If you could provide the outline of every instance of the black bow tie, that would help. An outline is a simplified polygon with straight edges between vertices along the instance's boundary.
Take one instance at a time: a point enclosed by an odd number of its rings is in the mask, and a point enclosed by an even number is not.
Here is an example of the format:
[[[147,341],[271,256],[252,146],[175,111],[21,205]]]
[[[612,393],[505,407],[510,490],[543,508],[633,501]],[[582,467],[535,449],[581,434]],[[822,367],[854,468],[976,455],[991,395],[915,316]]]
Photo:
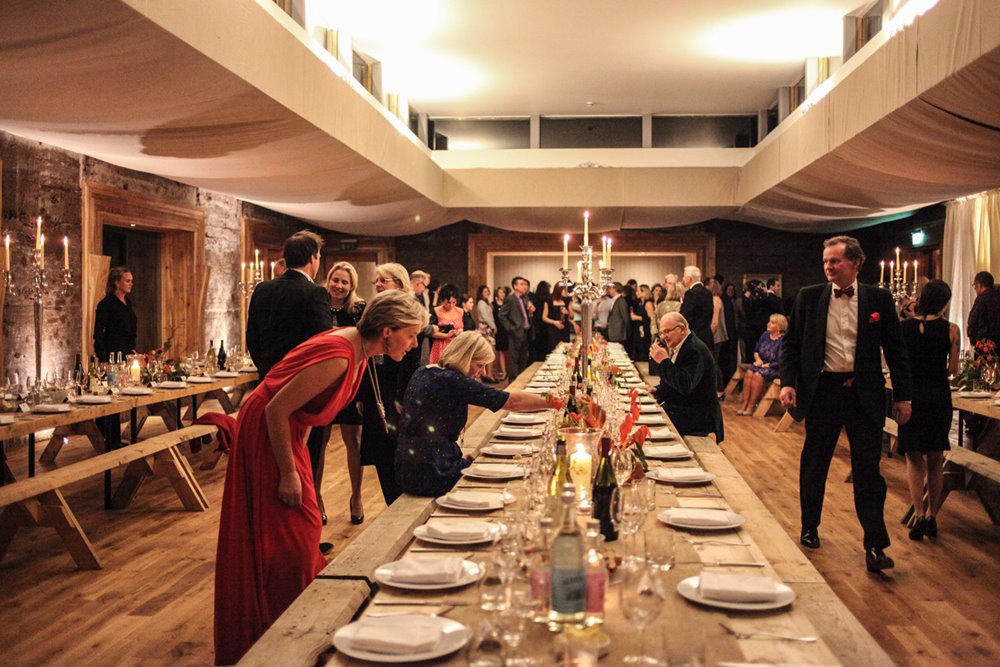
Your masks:
[[[854,296],[855,290],[853,285],[843,289],[834,288],[834,293],[836,299],[842,296],[846,296],[850,298]]]

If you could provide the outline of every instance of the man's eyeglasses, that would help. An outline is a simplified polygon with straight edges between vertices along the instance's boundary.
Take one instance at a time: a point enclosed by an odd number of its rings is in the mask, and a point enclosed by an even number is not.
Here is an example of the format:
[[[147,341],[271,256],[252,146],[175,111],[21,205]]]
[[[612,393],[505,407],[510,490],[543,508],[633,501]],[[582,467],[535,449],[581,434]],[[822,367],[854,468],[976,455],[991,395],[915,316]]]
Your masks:
[[[376,277],[372,283],[374,285],[390,283],[394,283],[395,279],[390,278]]]
[[[685,327],[682,325],[677,325],[668,329],[662,329],[658,332],[661,336],[665,336],[669,334],[673,331],[678,329],[682,329]]]

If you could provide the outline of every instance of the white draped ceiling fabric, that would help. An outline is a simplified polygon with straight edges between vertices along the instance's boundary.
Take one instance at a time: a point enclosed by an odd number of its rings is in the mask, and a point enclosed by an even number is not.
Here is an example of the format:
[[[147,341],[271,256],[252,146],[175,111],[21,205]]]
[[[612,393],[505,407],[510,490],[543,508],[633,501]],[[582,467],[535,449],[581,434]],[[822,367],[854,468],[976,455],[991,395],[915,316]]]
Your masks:
[[[989,271],[995,278],[1000,279],[1000,190],[991,191],[949,202],[947,208],[943,249],[943,278],[951,286],[953,293],[948,319],[963,326],[962,336],[963,348],[967,348],[969,344],[964,324],[976,296],[971,286],[975,274],[981,271]]]
[[[227,194],[336,230],[354,234],[401,235],[424,232],[466,218],[508,230],[562,232],[577,229],[582,208],[593,210],[592,231],[670,227],[722,216],[792,230],[833,232],[879,221],[879,217],[1000,187],[1000,8],[998,0],[944,0],[898,34],[879,34],[819,89],[827,93],[806,102],[754,149],[664,149],[521,151],[432,153],[353,81],[338,63],[269,0],[170,0],[68,0],[47,3],[4,1],[0,23],[0,129],[126,167]]]

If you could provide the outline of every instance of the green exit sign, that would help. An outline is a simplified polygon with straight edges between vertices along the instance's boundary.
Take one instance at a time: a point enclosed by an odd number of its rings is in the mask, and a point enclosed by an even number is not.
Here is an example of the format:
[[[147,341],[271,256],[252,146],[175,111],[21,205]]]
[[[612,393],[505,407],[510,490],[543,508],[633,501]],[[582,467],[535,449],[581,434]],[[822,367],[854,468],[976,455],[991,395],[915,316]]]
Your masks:
[[[357,249],[357,239],[341,239],[340,242],[340,249],[343,251],[353,251]]]

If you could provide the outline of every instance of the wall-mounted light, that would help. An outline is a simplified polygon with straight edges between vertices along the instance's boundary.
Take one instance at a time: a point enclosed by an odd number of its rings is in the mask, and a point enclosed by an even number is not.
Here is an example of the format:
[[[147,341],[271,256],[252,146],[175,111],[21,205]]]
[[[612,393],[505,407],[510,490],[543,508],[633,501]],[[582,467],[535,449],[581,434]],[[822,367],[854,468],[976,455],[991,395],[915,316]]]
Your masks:
[[[916,229],[911,231],[911,243],[914,247],[918,247],[924,244],[926,239],[924,231],[921,229]]]

